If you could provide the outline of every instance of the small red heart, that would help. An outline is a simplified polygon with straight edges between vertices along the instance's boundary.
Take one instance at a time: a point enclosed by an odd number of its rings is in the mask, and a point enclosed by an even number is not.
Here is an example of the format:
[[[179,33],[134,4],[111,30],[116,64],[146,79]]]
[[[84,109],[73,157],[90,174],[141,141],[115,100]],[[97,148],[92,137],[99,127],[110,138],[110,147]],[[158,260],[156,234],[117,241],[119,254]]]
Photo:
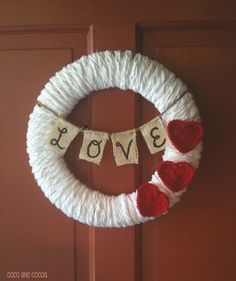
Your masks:
[[[171,191],[176,192],[180,191],[188,186],[192,179],[195,173],[193,166],[186,162],[179,162],[175,163],[171,161],[162,161],[158,166],[158,174],[161,179],[163,182]]]
[[[199,142],[202,139],[204,131],[202,124],[198,122],[194,121],[193,121],[172,120],[168,125],[167,129],[169,138],[173,144],[180,152],[185,153],[186,153],[192,150]]]
[[[158,216],[162,214],[167,210],[169,205],[169,201],[166,195],[162,192],[154,185],[150,183],[144,183],[138,188],[137,197],[137,206],[141,215],[144,216],[150,217],[154,216]]]

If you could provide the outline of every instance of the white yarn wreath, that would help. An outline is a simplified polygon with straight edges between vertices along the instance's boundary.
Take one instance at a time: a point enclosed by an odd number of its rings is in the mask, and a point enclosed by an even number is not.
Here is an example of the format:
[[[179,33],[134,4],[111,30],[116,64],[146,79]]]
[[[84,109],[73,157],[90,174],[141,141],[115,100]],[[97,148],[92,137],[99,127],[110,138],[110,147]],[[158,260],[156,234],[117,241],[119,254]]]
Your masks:
[[[49,80],[39,96],[38,101],[60,114],[64,118],[68,115],[79,101],[93,91],[115,87],[125,90],[129,89],[140,94],[157,108],[159,112],[165,112],[162,116],[164,127],[173,119],[200,121],[199,112],[189,91],[179,100],[180,95],[188,89],[176,76],[159,63],[139,54],[134,54],[130,51],[104,51],[85,56],[65,67]],[[103,227],[125,227],[145,222],[155,218],[142,216],[137,207],[137,192],[115,196],[109,196],[89,188],[78,180],[69,170],[62,156],[47,147],[47,138],[57,117],[51,112],[39,106],[35,106],[29,120],[27,136],[27,151],[29,155],[29,160],[35,178],[45,195],[54,204],[68,216],[88,225]],[[192,165],[196,169],[200,161],[202,145],[201,140],[194,149],[187,153],[180,153],[169,140],[163,156],[163,161],[169,160],[175,162],[184,161]],[[172,192],[168,189],[159,177],[156,171],[152,176],[150,182],[158,187],[168,197],[170,208],[179,200],[184,191]]]

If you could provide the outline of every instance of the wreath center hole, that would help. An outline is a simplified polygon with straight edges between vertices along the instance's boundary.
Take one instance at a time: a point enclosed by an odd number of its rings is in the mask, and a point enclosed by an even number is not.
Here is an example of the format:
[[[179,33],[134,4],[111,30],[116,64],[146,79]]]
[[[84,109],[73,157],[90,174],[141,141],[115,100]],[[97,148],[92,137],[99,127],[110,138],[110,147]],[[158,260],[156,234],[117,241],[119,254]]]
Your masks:
[[[128,193],[132,192],[143,182],[147,182],[156,169],[157,166],[162,160],[163,151],[155,154],[150,154],[146,144],[139,131],[137,134],[137,142],[139,163],[117,166],[114,159],[111,139],[106,144],[102,160],[100,166],[83,160],[78,158],[79,152],[81,148],[83,140],[83,134],[79,134],[73,141],[69,147],[65,155],[65,161],[74,176],[93,190],[97,190],[108,195],[117,195],[123,193]],[[125,91],[115,88],[105,90],[100,90],[91,94],[80,101],[66,119],[78,127],[86,127],[90,130],[112,133],[116,132],[120,132],[136,128],[144,124],[159,115],[153,104],[149,102],[140,95],[131,91]]]

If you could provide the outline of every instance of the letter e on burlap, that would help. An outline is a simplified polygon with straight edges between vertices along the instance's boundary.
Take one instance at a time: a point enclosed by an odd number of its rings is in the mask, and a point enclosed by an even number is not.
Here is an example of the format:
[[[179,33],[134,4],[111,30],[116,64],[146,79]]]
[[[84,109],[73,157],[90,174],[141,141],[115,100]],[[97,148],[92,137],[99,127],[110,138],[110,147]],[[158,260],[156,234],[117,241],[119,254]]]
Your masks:
[[[147,123],[140,127],[140,129],[141,133],[144,138],[147,145],[151,154],[153,154],[165,149],[166,141],[166,131],[160,118],[158,116]]]

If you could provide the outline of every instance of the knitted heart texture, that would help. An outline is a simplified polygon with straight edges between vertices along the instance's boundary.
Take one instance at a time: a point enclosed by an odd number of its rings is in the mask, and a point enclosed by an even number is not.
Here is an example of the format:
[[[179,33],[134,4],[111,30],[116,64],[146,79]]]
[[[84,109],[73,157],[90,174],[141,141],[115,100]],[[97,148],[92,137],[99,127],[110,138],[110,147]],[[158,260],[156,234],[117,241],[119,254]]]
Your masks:
[[[203,137],[204,131],[202,124],[198,122],[194,121],[184,121],[176,119],[169,122],[167,129],[167,132],[170,140],[172,143],[180,152],[185,153],[189,152],[189,151],[193,150]]]
[[[148,217],[156,216],[160,216],[162,214],[168,209],[169,205],[169,201],[165,194],[159,190],[157,186],[153,184],[149,183],[144,183],[138,188],[137,195],[137,206],[141,215]]]
[[[195,173],[195,171],[191,164],[190,164],[186,162],[179,162],[175,163],[171,161],[162,161],[158,166],[158,170],[157,168],[158,174],[159,176],[168,189],[169,189],[174,192],[178,192],[186,188],[190,183]]]

